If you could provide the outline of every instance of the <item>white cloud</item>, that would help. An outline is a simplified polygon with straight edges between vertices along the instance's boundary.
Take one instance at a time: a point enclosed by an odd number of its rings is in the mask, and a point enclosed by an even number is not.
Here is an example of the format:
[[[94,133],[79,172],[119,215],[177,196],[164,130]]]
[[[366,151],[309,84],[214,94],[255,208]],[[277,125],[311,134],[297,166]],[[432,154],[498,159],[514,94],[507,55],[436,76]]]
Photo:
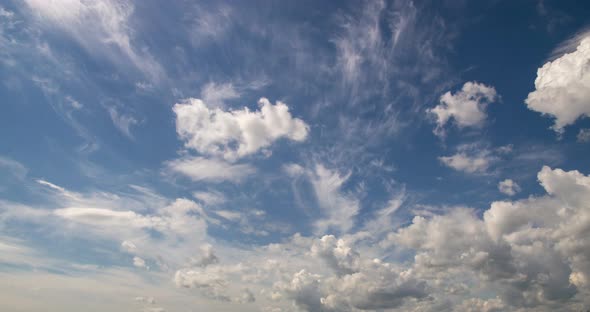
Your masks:
[[[478,173],[485,173],[489,169],[491,165],[497,162],[498,158],[492,155],[489,151],[484,149],[484,150],[478,152],[474,152],[460,151],[454,155],[448,156],[443,156],[438,158],[443,164],[455,170],[460,171],[471,174]]]
[[[126,1],[101,0],[95,1],[71,0],[57,0],[53,1],[37,0],[25,0],[26,3],[36,17],[40,17],[42,21],[54,25],[72,37],[84,48],[90,53],[105,57],[118,64],[130,63],[153,80],[159,80],[163,75],[163,70],[153,57],[140,48],[133,46],[133,31],[128,21],[134,10],[132,4]],[[123,55],[124,61],[120,60]]]
[[[200,100],[191,98],[182,103],[175,104],[173,109],[176,115],[176,126],[179,137],[185,141],[185,146],[207,155],[220,156],[228,160],[234,160],[257,152],[262,149],[269,147],[273,142],[281,138],[286,138],[300,142],[305,140],[310,127],[300,119],[292,117],[286,104],[278,102],[273,106],[265,97],[259,100],[260,111],[251,111],[247,108],[236,110],[224,111],[218,108],[210,108]]]
[[[590,129],[580,129],[579,133],[577,135],[577,141],[583,143],[590,142]]]
[[[14,160],[10,158],[0,156],[0,170],[2,169],[6,169],[13,176],[20,180],[24,179],[26,176],[28,172],[28,168],[19,162]]]
[[[482,126],[486,118],[486,109],[488,105],[496,100],[498,96],[494,88],[477,82],[466,82],[463,86],[461,90],[454,94],[449,91],[440,97],[440,104],[433,108],[427,110],[427,113],[435,116],[437,125],[435,133],[439,135],[444,135],[444,126],[452,120],[459,128],[470,127],[478,127]]]
[[[200,201],[207,205],[217,205],[225,203],[226,201],[225,195],[219,192],[215,191],[200,191],[196,192],[193,192],[193,197],[194,197]]]
[[[131,127],[135,126],[140,122],[133,117],[129,115],[120,114],[115,107],[111,107],[107,109],[113,123],[119,131],[129,138],[133,140],[133,135],[131,132]]]
[[[135,256],[133,259],[133,264],[135,267],[142,268],[148,268],[146,264],[145,260],[139,257]]]
[[[517,183],[510,179],[506,179],[498,183],[498,188],[500,192],[507,195],[512,196],[521,191],[520,187]]]
[[[548,195],[533,197],[513,202],[507,201],[493,202],[481,219],[471,209],[455,208],[443,215],[436,215],[430,218],[415,217],[411,225],[401,229],[387,238],[393,243],[416,251],[412,268],[417,277],[423,277],[441,286],[447,284],[455,290],[462,282],[473,288],[473,294],[464,289],[472,299],[460,306],[480,311],[484,307],[506,310],[550,310],[553,305],[561,307],[564,311],[578,309],[577,300],[585,300],[590,290],[585,282],[590,274],[590,258],[585,251],[590,246],[587,231],[590,226],[590,215],[586,206],[590,198],[590,177],[577,172],[544,167],[538,174],[538,179]],[[500,296],[487,303],[473,297],[479,291]],[[444,292],[444,287],[437,290]]]
[[[201,92],[201,97],[204,103],[207,103],[210,107],[219,108],[225,108],[225,104],[224,101],[239,98],[240,94],[236,89],[232,83],[217,84],[213,82],[209,82],[202,87]]]
[[[360,207],[359,200],[349,193],[342,192],[341,188],[351,175],[349,174],[343,175],[335,171],[327,169],[323,165],[317,164],[314,172],[309,173],[310,178],[322,215],[315,223],[316,232],[321,234],[333,231],[340,233],[345,233],[353,227],[354,223],[354,217],[358,214]]]
[[[587,36],[581,40],[575,51],[567,53],[552,61],[548,62],[538,69],[535,81],[535,91],[530,93],[525,101],[529,109],[556,118],[552,129],[558,132],[563,132],[563,128],[574,123],[578,118],[586,116],[590,116],[590,82],[590,68],[588,64],[590,61],[590,36]]]
[[[253,174],[256,172],[255,168],[247,164],[232,164],[215,158],[209,159],[201,157],[188,157],[184,158],[173,160],[166,163],[169,169],[173,171],[184,175],[195,181],[208,181],[217,182],[226,181],[239,182],[248,176]]]

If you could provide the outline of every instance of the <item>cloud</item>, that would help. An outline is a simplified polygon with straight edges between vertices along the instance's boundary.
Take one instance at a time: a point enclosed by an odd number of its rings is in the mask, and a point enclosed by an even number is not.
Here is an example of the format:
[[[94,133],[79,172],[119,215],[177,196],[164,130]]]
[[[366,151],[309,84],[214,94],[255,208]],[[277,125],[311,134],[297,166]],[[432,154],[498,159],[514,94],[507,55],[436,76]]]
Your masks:
[[[517,193],[521,191],[520,187],[517,183],[510,179],[506,179],[498,183],[498,188],[501,193],[511,196],[513,196]]]
[[[538,69],[535,81],[535,90],[529,94],[525,102],[529,109],[554,118],[554,124],[551,128],[557,132],[563,132],[564,127],[572,124],[579,118],[590,115],[590,89],[586,86],[590,85],[590,41],[590,37],[587,33],[585,37],[580,40],[576,50],[570,53],[563,54],[562,56],[552,61],[548,62]]]
[[[233,164],[226,162],[223,160],[213,158],[209,159],[201,157],[187,157],[169,161],[166,164],[169,169],[175,172],[180,173],[195,181],[203,181],[220,182],[224,181],[239,182],[248,176],[255,173],[256,169],[250,165],[246,164]]]
[[[359,201],[353,194],[342,192],[341,188],[350,176],[350,174],[342,175],[341,173],[325,168],[322,164],[317,164],[314,172],[309,172],[310,181],[313,187],[322,215],[314,224],[317,233],[325,233],[335,231],[338,233],[346,233],[354,226],[354,217],[358,214],[360,207]]]
[[[590,243],[586,232],[590,225],[590,215],[586,208],[590,195],[590,176],[586,176],[577,171],[566,171],[545,167],[538,174],[538,179],[548,195],[515,201],[503,201],[493,202],[488,210],[483,213],[483,218],[479,218],[475,212],[465,208],[455,208],[444,214],[428,218],[416,216],[410,225],[399,230],[387,237],[393,243],[416,251],[412,268],[417,277],[437,276],[436,283],[456,285],[457,279],[470,280],[478,287],[475,292],[481,291],[500,296],[491,306],[505,306],[501,310],[523,309],[536,310],[544,307],[559,306],[566,310],[575,308],[576,296],[583,298],[588,295],[589,287],[585,282],[590,272],[590,257],[585,253]],[[481,307],[481,302],[464,303]]]
[[[194,197],[200,201],[207,205],[217,205],[222,204],[226,202],[226,198],[225,195],[219,192],[215,191],[199,191],[197,192],[193,192],[193,197]]]
[[[42,22],[55,26],[60,30],[68,34],[90,53],[107,58],[117,64],[123,65],[129,63],[153,80],[159,80],[163,75],[163,71],[159,64],[144,49],[133,46],[133,29],[128,21],[134,9],[131,3],[124,1],[100,0],[91,2],[80,0],[59,0],[50,2],[42,0],[25,0],[26,5],[33,11],[35,17],[39,17]]]
[[[415,280],[410,271],[399,270],[392,266],[377,259],[365,259],[355,250],[342,239],[337,239],[333,236],[325,236],[312,242],[311,255],[328,265],[335,275],[327,274],[315,274],[303,269],[293,274],[291,279],[276,284],[275,288],[285,296],[293,301],[297,306],[306,311],[340,311],[381,310],[397,308],[412,300],[421,300],[427,297],[426,284]]]
[[[269,147],[273,142],[281,138],[285,138],[299,142],[305,141],[310,127],[300,119],[292,117],[286,104],[278,102],[274,106],[266,98],[261,98],[258,103],[260,110],[251,112],[248,108],[237,110],[224,111],[218,108],[210,108],[200,100],[191,98],[181,103],[175,104],[173,108],[176,115],[176,127],[179,137],[185,141],[185,146],[200,153],[215,156],[219,156],[231,161],[257,152],[262,149]]]
[[[236,89],[232,83],[217,84],[213,82],[209,82],[202,87],[201,91],[201,95],[203,102],[214,108],[225,108],[225,104],[224,101],[239,98],[240,94]]]
[[[580,129],[579,133],[577,135],[577,141],[581,143],[583,143],[590,142],[590,129]]]
[[[469,127],[478,127],[482,126],[486,118],[486,109],[489,104],[497,100],[498,96],[494,87],[489,86],[476,82],[466,82],[463,86],[461,90],[453,94],[449,91],[440,97],[440,104],[433,108],[427,110],[427,113],[435,116],[437,125],[434,132],[438,135],[444,135],[444,126],[452,120],[456,126],[460,128]]]
[[[479,174],[486,173],[490,167],[492,165],[498,161],[498,157],[494,156],[489,150],[485,149],[478,151],[467,151],[462,149],[457,153],[450,156],[437,157],[444,165],[455,170],[471,174]]]
[[[109,107],[108,111],[112,121],[116,128],[128,138],[133,139],[133,135],[131,132],[131,127],[135,126],[140,122],[133,117],[129,115],[120,114],[115,107]]]
[[[0,156],[0,170],[2,169],[6,169],[12,176],[20,180],[23,180],[26,176],[28,172],[28,168],[19,162],[14,160],[10,158]]]
[[[149,269],[149,267],[147,267],[145,260],[139,257],[135,256],[133,259],[133,265],[136,267],[140,268],[144,268]]]

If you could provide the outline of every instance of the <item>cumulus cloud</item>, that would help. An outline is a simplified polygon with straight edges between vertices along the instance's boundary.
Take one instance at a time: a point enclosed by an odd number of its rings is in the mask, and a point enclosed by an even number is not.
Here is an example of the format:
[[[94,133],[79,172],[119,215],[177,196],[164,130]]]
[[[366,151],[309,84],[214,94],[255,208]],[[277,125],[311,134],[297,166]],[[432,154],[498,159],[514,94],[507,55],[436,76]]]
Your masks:
[[[535,81],[535,90],[529,94],[525,102],[529,109],[554,118],[554,124],[551,128],[557,132],[563,132],[564,127],[572,124],[581,117],[590,116],[590,82],[590,37],[587,33],[579,42],[576,50],[570,53],[567,53],[552,61],[548,62],[538,69]]]
[[[427,113],[435,116],[437,126],[434,132],[439,135],[444,135],[444,126],[452,120],[456,126],[460,128],[469,127],[478,127],[482,126],[486,118],[486,109],[489,104],[497,100],[498,96],[494,87],[489,86],[476,82],[466,82],[463,86],[461,90],[453,94],[449,91],[440,97],[440,104],[433,108],[427,110]]]
[[[498,183],[498,188],[501,193],[511,196],[513,196],[521,190],[520,186],[517,183],[510,179],[506,179]]]
[[[266,98],[261,98],[258,103],[260,110],[251,112],[248,108],[237,110],[224,111],[219,108],[211,108],[200,100],[191,98],[174,105],[173,109],[176,115],[176,127],[179,137],[185,141],[185,146],[203,154],[221,157],[231,161],[257,152],[268,147],[276,140],[284,138],[300,142],[305,140],[310,127],[301,119],[293,118],[286,103],[278,102],[273,106]]]
[[[480,284],[478,288],[488,293],[499,295],[498,299],[486,302],[474,298],[461,304],[472,309],[510,310],[523,309],[549,311],[551,306],[558,306],[565,310],[577,309],[575,296],[586,298],[589,290],[585,282],[590,272],[590,258],[585,251],[590,243],[587,232],[590,227],[590,216],[586,205],[590,197],[590,176],[586,176],[577,171],[566,171],[544,167],[538,174],[538,180],[548,194],[544,196],[534,197],[512,202],[508,201],[493,202],[481,219],[473,211],[465,208],[456,208],[443,215],[436,215],[429,218],[416,216],[410,225],[390,234],[388,238],[392,243],[412,249],[416,252],[413,265],[416,276],[428,277],[431,281],[434,275],[438,284],[457,284],[458,278]]]
[[[166,164],[169,169],[173,171],[184,175],[194,181],[204,181],[219,182],[226,181],[239,182],[248,176],[255,173],[256,169],[250,165],[246,164],[232,164],[220,159],[213,158],[209,159],[201,157],[186,157],[167,162]]]
[[[350,311],[394,309],[402,306],[408,301],[421,300],[427,297],[426,284],[415,279],[411,271],[400,270],[392,265],[376,259],[364,259],[361,255],[342,239],[337,239],[333,236],[325,236],[312,242],[311,255],[327,264],[336,275],[326,274],[322,275],[310,272],[304,269],[294,273],[291,278],[275,285],[275,289],[294,302],[297,306],[306,311]]]

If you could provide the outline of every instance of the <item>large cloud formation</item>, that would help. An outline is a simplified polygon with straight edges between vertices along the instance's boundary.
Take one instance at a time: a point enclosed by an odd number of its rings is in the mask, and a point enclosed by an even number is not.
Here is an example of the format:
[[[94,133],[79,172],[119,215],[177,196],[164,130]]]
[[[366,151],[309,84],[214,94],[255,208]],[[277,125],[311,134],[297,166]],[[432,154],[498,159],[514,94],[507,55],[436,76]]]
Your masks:
[[[578,118],[590,115],[590,35],[582,39],[574,52],[568,53],[554,60],[543,65],[537,72],[537,77],[535,81],[535,91],[530,93],[525,101],[529,109],[547,115],[554,117],[555,121],[552,129],[558,132],[562,132],[564,127],[573,124]]]
[[[494,293],[511,311],[519,308],[538,311],[570,310],[583,307],[581,303],[588,300],[590,265],[590,205],[590,178],[577,171],[566,172],[562,170],[545,167],[538,174],[538,178],[548,195],[540,197],[533,197],[515,202],[503,201],[492,203],[491,208],[483,213],[483,219],[478,218],[473,210],[462,208],[455,209],[449,213],[428,218],[416,216],[411,225],[389,235],[389,241],[415,251],[413,269],[430,283],[444,286],[438,290],[450,292],[471,279],[471,292],[467,292],[468,296],[477,297],[477,293]]]
[[[185,141],[185,146],[206,155],[217,156],[231,161],[254,153],[269,146],[275,141],[281,138],[285,138],[300,142],[305,140],[309,131],[309,126],[301,119],[293,118],[286,103],[278,102],[273,106],[266,98],[261,98],[258,103],[260,111],[251,111],[246,107],[240,110],[225,111],[218,108],[210,108],[200,100],[191,98],[182,103],[175,104],[173,109],[177,117],[176,122],[177,132],[180,138]]]

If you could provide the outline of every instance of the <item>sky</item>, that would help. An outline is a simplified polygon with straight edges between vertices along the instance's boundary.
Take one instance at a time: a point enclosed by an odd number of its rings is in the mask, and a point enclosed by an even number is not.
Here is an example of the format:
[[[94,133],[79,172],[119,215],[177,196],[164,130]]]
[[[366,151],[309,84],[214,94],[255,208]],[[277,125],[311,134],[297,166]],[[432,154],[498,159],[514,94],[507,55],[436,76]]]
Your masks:
[[[309,1],[0,0],[0,311],[137,311],[141,312],[212,311],[416,311],[580,311],[590,309],[590,7],[590,2],[569,0]]]

